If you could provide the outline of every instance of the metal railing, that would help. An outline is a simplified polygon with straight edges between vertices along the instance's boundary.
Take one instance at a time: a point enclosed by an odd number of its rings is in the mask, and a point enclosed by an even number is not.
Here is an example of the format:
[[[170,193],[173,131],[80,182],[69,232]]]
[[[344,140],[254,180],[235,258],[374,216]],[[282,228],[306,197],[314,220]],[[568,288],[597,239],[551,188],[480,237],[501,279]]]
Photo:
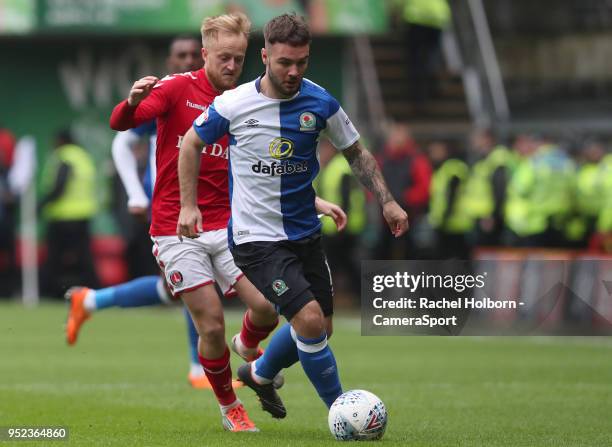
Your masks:
[[[357,35],[352,38],[352,43],[355,65],[353,68],[357,68],[359,82],[353,87],[357,87],[357,91],[361,91],[365,94],[365,98],[367,114],[367,126],[374,135],[379,138],[383,135],[387,120],[383,102],[381,89],[370,39],[367,35]],[[358,102],[355,106],[359,107]]]

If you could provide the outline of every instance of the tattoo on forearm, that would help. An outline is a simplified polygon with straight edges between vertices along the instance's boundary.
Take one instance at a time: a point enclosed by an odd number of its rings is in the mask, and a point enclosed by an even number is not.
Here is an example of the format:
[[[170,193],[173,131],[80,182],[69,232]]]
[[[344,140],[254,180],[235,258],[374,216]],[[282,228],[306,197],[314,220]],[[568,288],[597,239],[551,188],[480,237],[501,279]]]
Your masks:
[[[354,173],[363,185],[363,186],[374,194],[381,205],[394,200],[379,169],[376,161],[370,152],[366,150],[358,143],[357,143],[343,152]]]

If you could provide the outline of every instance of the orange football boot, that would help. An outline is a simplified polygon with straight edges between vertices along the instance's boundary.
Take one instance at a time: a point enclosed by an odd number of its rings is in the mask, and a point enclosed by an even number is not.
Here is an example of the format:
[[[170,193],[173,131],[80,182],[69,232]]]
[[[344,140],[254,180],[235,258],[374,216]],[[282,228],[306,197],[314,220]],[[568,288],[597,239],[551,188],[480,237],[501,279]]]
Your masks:
[[[80,329],[84,322],[88,320],[91,316],[90,312],[87,311],[84,306],[84,301],[90,289],[86,287],[72,287],[65,293],[65,297],[70,303],[70,307],[65,330],[66,338],[68,345],[73,345],[76,343]]]
[[[259,430],[250,419],[243,405],[239,403],[238,405],[228,410],[223,416],[222,422],[225,429],[232,432],[240,432],[244,431],[249,432],[258,432]]]

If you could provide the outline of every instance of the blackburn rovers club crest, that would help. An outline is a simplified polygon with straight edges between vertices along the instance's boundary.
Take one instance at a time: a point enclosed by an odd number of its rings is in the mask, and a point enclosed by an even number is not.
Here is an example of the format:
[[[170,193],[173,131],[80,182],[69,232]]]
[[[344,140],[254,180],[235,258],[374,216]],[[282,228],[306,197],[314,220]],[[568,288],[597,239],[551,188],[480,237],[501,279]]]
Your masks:
[[[300,115],[299,119],[300,123],[300,131],[311,131],[316,130],[316,119],[313,113],[309,112],[305,112]]]
[[[169,273],[169,279],[171,283],[174,287],[176,287],[180,286],[183,282],[183,277],[180,271],[175,270]]]
[[[283,294],[289,289],[286,284],[282,279],[278,279],[273,281],[272,286],[273,291],[278,295],[276,296],[280,296]]]

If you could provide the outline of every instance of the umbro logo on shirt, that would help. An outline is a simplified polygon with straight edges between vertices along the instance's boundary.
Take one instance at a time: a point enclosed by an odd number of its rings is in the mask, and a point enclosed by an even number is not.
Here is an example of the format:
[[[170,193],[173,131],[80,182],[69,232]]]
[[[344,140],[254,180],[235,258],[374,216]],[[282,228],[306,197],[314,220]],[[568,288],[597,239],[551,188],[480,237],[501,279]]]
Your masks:
[[[251,128],[258,127],[259,121],[255,119],[249,119],[244,122],[246,125],[247,123],[247,127]]]

